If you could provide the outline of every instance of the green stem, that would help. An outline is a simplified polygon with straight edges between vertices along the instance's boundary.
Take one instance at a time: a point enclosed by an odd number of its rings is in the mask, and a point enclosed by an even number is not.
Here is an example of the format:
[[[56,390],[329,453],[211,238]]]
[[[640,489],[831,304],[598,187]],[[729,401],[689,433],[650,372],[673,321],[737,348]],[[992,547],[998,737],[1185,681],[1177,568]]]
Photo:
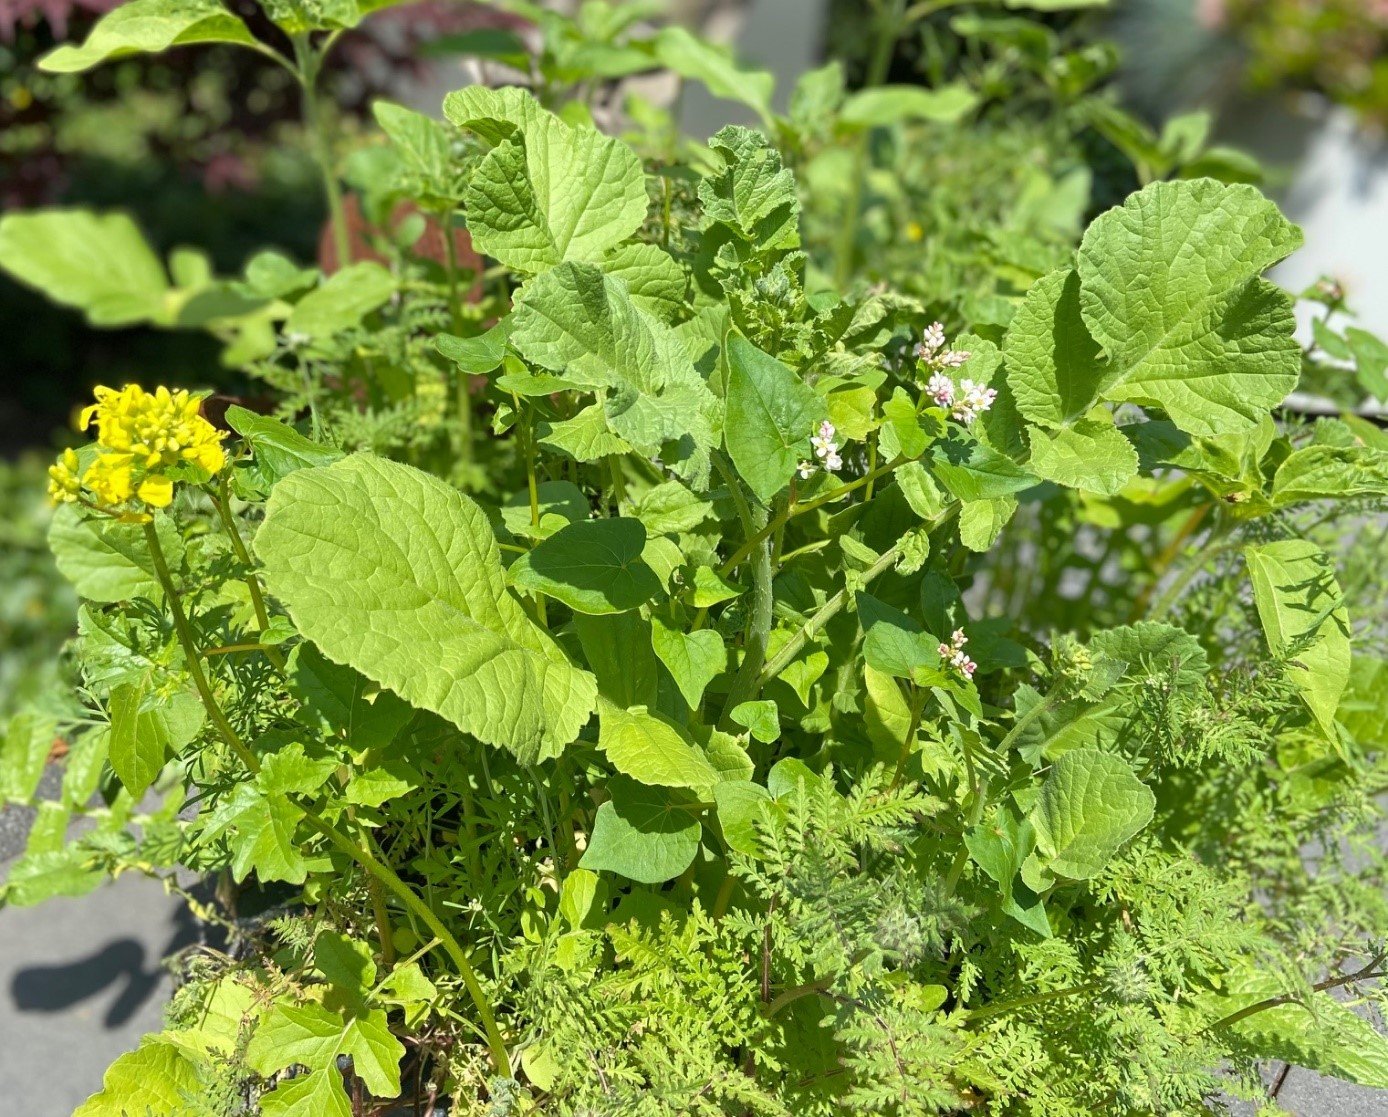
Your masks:
[[[1036,994],[1005,1002],[999,1002],[983,1006],[978,1009],[967,1011],[966,1018],[970,1021],[981,1019],[1069,997],[1097,991],[1102,988],[1102,983],[1096,982],[1050,992]]]
[[[254,572],[252,560],[230,507],[230,494],[227,474],[224,470],[219,479],[219,495],[212,500],[238,560],[247,570],[244,582],[249,592],[259,631],[263,635],[268,632],[270,625],[268,612],[259,580]],[[285,662],[277,648],[264,645],[263,649],[267,659],[282,673],[285,669]]]
[[[846,586],[830,597],[790,639],[762,670],[760,680],[761,685],[776,677],[799,653],[808,641],[842,610],[847,601],[848,591]],[[863,573],[861,584],[865,586],[896,563],[902,552],[899,542],[881,555],[877,561]],[[958,514],[960,504],[955,500],[930,525],[932,530],[942,526]]]
[[[836,277],[840,289],[846,288],[852,276],[859,217],[865,182],[869,135],[866,129],[857,138],[853,147],[849,186],[835,251]],[[863,89],[879,87],[886,78],[898,37],[903,26],[906,7],[905,0],[888,0],[890,10],[877,10],[877,33],[873,52],[865,76]]]
[[[750,534],[746,540],[719,569],[720,576],[725,578],[752,553],[764,539],[783,528],[791,519],[837,501],[861,487],[868,485],[877,477],[891,472],[911,459],[900,456],[888,463],[870,471],[862,477],[838,487],[812,500],[802,504],[789,503],[779,514],[762,528]]]
[[[1263,999],[1220,1019],[1202,1029],[1202,1034],[1218,1028],[1230,1026],[1258,1013],[1286,1004],[1299,1001],[1302,996],[1298,993],[1291,993]],[[1325,980],[1311,986],[1312,992],[1320,992],[1352,983],[1356,981],[1377,979],[1388,975],[1377,971],[1377,967],[1388,957],[1388,952],[1380,952],[1362,968],[1351,974]]]
[[[507,1077],[511,1074],[509,1054],[494,1017],[490,1004],[462,947],[433,910],[426,904],[386,865],[307,806],[297,804],[305,820],[400,898],[402,902],[430,928],[443,944],[457,968],[481,1017],[497,1073]],[[224,714],[203,672],[197,643],[177,592],[152,521],[144,527],[156,574],[170,607],[176,632],[196,688],[208,717],[224,740],[253,776],[262,769],[259,760],[241,739]]]
[[[170,608],[177,636],[183,650],[189,673],[209,718],[227,744],[252,774],[259,773],[260,767],[259,760],[240,738],[224,714],[212,691],[204,670],[197,642],[177,592],[153,523],[144,523],[144,531],[157,577]]]
[[[302,808],[307,821],[341,851],[353,859],[391,891],[438,937],[457,969],[481,1018],[495,1069],[502,1076],[511,1077],[509,1053],[494,1017],[490,1003],[463,948],[436,913],[402,880],[391,869],[311,810]]]
[[[463,314],[458,288],[458,264],[453,225],[453,215],[449,213],[443,216],[448,299],[454,330],[461,334],[463,327]],[[473,414],[468,373],[458,367],[456,391],[459,422],[459,451],[462,463],[471,464],[474,458]]]
[[[729,488],[745,533],[750,538],[755,536],[758,541],[752,572],[753,585],[744,639],[742,663],[729,690],[719,722],[726,727],[733,709],[742,703],[755,698],[764,680],[761,674],[773,617],[772,573],[770,543],[765,530],[767,514],[764,508],[753,511],[746,499],[739,480],[720,455],[715,455],[713,462]]]
[[[339,270],[350,264],[350,241],[342,195],[334,167],[331,142],[318,89],[318,81],[324,54],[315,53],[308,35],[301,33],[292,36],[296,71],[301,87],[304,124],[310,134],[323,182]]]

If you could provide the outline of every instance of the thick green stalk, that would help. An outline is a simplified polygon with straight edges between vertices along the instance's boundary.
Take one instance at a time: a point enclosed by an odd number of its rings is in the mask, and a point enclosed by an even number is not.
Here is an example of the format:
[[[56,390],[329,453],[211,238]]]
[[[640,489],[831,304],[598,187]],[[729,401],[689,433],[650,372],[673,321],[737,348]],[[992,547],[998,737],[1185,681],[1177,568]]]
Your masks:
[[[440,939],[462,978],[481,1019],[497,1072],[507,1077],[511,1074],[509,1055],[489,1002],[461,945],[434,911],[399,877],[369,851],[340,831],[311,808],[296,803],[307,822],[397,896]],[[242,740],[221,709],[205,675],[197,642],[181,603],[153,524],[148,522],[144,527],[156,574],[170,607],[177,635],[197,691],[208,717],[224,740],[253,776],[262,766],[254,753]]]
[[[840,289],[846,288],[852,278],[856,241],[865,180],[869,138],[868,130],[864,131],[855,141],[849,185],[835,251],[836,279]],[[879,3],[876,15],[877,35],[863,85],[865,89],[880,86],[886,79],[898,37],[904,25],[905,0],[884,0],[888,7],[884,10]]]
[[[454,330],[461,333],[463,326],[462,308],[458,288],[458,264],[452,213],[442,217],[446,264],[446,279],[448,290],[448,299]],[[456,389],[459,429],[459,450],[461,460],[466,464],[471,464],[474,458],[474,443],[472,404],[468,373],[458,367]]]
[[[331,140],[317,84],[324,56],[315,52],[307,33],[292,36],[296,73],[300,81],[304,124],[310,135],[322,178],[339,270],[350,263],[350,241],[342,195],[334,165]]]

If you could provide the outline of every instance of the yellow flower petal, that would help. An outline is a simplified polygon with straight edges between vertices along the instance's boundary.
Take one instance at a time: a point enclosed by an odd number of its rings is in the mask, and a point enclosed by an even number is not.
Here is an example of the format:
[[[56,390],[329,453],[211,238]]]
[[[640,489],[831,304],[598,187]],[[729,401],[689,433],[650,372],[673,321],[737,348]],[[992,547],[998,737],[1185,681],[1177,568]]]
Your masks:
[[[167,507],[172,501],[174,489],[172,481],[168,478],[161,475],[150,475],[140,485],[138,491],[139,499],[145,503],[154,507],[161,508]]]

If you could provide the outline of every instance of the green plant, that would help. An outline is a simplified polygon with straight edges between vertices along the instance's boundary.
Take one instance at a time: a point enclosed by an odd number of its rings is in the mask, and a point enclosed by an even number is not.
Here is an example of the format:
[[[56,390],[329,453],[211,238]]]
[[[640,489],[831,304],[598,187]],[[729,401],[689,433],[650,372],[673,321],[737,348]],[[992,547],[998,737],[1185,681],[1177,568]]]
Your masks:
[[[1361,418],[1273,419],[1303,370],[1289,295],[1261,277],[1301,236],[1254,187],[1200,179],[1153,182],[1098,218],[1024,294],[995,293],[993,316],[952,337],[920,300],[884,284],[832,286],[833,250],[805,253],[791,118],[767,117],[777,138],[730,126],[700,149],[654,130],[651,162],[586,122],[584,91],[553,113],[521,89],[471,86],[446,98],[445,125],[395,105],[376,108],[387,139],[346,168],[374,213],[408,197],[420,215],[379,226],[378,256],[325,275],[263,253],[234,281],[160,263],[126,221],[71,211],[9,215],[0,224],[0,264],[97,320],[209,325],[244,366],[284,394],[278,417],[231,407],[219,435],[186,397],[131,388],[98,393],[95,440],[55,463],[53,551],[79,593],[80,713],[13,717],[1,753],[5,797],[30,800],[56,730],[73,739],[60,800],[46,803],[3,895],[8,904],[85,891],[114,871],[215,876],[234,950],[187,957],[166,1028],[117,1061],[81,1117],[143,1112],[341,1115],[446,1098],[456,1114],[1201,1113],[1231,1094],[1263,1097],[1258,1062],[1277,1058],[1374,1085],[1388,1085],[1388,1041],[1341,998],[1382,1002],[1385,861],[1372,847],[1385,773],[1383,503],[1388,494],[1388,436]],[[419,251],[427,220],[442,225],[444,252]],[[455,224],[489,264],[459,263]]]

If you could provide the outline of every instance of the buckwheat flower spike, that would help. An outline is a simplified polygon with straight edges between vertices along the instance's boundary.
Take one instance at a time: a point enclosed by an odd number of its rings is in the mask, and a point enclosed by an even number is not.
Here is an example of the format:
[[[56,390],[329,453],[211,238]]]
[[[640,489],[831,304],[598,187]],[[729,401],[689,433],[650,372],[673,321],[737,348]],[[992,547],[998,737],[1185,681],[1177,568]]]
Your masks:
[[[171,392],[162,386],[149,394],[137,385],[128,385],[118,391],[104,386],[95,389],[96,402],[83,410],[79,425],[87,430],[95,420],[98,454],[81,470],[77,453],[68,449],[50,469],[49,494],[57,502],[81,501],[83,489],[91,495],[90,503],[103,510],[139,513],[145,508],[167,508],[174,496],[175,467],[190,465],[212,476],[225,467],[226,459],[221,443],[224,436],[200,415],[200,399],[184,390]]]
[[[837,472],[843,465],[836,439],[836,429],[831,422],[825,420],[821,423],[818,433],[811,438],[811,443],[816,455],[820,460],[825,470],[829,472]]]
[[[915,354],[928,369],[938,373],[942,370],[961,367],[970,357],[971,353],[965,350],[946,349],[946,339],[942,323],[937,321],[928,326],[923,333],[921,342],[916,345]]]
[[[915,348],[916,355],[923,361],[930,362],[945,344],[945,337],[943,324],[937,321],[926,328],[923,332],[921,341]]]
[[[950,643],[941,642],[937,649],[939,655],[953,668],[968,678],[972,677],[977,668],[977,664],[965,653],[964,648],[968,641],[966,636],[962,630],[955,630],[952,634]]]
[[[966,425],[970,424],[983,413],[990,409],[997,396],[997,391],[968,379],[963,379],[959,385],[959,392],[953,404],[952,416],[958,421]]]
[[[939,407],[950,408],[954,404],[955,388],[953,380],[942,372],[937,372],[932,375],[926,385],[926,391]]]

